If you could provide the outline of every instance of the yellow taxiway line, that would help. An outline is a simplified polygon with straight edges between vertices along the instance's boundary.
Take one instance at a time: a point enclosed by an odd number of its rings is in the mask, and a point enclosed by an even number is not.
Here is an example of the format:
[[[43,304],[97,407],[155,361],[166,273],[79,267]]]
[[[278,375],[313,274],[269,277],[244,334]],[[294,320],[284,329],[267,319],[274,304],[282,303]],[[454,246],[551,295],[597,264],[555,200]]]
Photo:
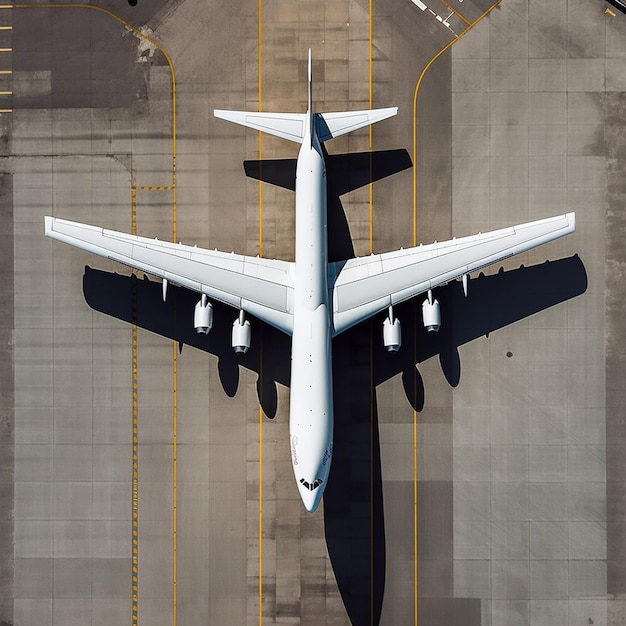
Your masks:
[[[415,165],[417,148],[417,96],[424,76],[433,63],[454,44],[495,9],[504,0],[497,0],[475,20],[467,25],[465,29],[438,52],[431,59],[426,65],[419,76],[414,92],[413,105],[413,233],[413,246],[417,246],[417,174]],[[417,420],[417,412],[414,408],[413,415],[413,503],[414,515],[413,534],[414,566],[413,574],[414,580],[414,625],[418,625],[418,593],[419,589],[418,574],[418,495]],[[417,379],[418,373],[416,368],[414,375],[414,389],[417,390]],[[416,357],[416,345],[413,351]],[[417,319],[414,324],[417,326]]]
[[[113,12],[102,7],[81,3],[46,3],[44,4],[22,4],[0,5],[0,9],[82,9],[93,10],[108,15],[161,52],[168,64],[171,74],[172,130],[172,158],[171,183],[163,186],[135,186],[134,180],[131,187],[131,218],[133,234],[136,234],[136,190],[165,190],[172,191],[172,241],[177,242],[177,205],[176,172],[177,139],[176,84],[175,71],[169,54],[159,43]],[[137,366],[137,325],[132,323],[132,391],[133,395],[132,408],[133,444],[132,485],[132,625],[138,624],[138,457],[137,451],[138,439],[137,419],[138,415]],[[176,437],[177,415],[177,342],[173,341],[173,348],[173,534],[173,569],[172,574],[173,614],[172,619],[175,626],[177,619],[177,501],[177,458]],[[0,74],[12,74],[12,70],[0,70]],[[11,52],[12,48],[0,48],[0,52]],[[11,112],[11,109],[0,109],[0,113]]]
[[[258,625],[262,626],[263,622],[263,411],[262,404],[259,397],[258,418],[258,451],[259,455],[258,470],[259,497],[258,514]],[[262,20],[263,16],[262,5],[262,0],[258,0],[257,7],[257,83],[258,111],[262,112],[262,49],[263,35]],[[258,225],[259,256],[263,258],[263,186],[262,177],[260,175],[258,185],[259,208]],[[262,169],[262,132],[258,132],[258,158]],[[260,363],[259,372],[259,389],[262,389],[262,363],[263,355],[262,346],[259,355]]]

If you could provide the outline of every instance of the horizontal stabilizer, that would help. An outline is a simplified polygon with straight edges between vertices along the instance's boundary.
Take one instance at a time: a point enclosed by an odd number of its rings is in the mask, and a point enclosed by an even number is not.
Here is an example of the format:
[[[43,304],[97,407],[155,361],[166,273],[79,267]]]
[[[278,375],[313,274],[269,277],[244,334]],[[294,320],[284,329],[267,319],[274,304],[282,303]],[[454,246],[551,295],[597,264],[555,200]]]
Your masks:
[[[214,110],[214,115],[219,118],[286,139],[298,143],[302,143],[305,128],[306,114],[288,113],[249,112],[241,111],[219,110]]]
[[[398,108],[396,107],[387,108],[344,112],[321,113],[316,115],[318,127],[317,126],[318,137],[321,142],[343,135],[396,115]]]
[[[295,113],[277,113],[222,110],[214,110],[214,115],[219,118],[298,143],[302,143],[304,137],[307,115]],[[319,142],[323,142],[359,129],[397,114],[397,107],[390,108],[345,112],[318,113],[314,115]]]

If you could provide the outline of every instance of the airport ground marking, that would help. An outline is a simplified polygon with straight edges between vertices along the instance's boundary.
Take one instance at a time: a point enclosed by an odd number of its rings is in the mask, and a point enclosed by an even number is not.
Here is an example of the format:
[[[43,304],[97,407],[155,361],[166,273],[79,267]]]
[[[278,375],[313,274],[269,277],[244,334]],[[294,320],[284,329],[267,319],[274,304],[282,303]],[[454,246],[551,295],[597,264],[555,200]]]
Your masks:
[[[139,185],[134,188],[139,191],[173,191],[174,187],[173,185]]]
[[[101,12],[111,17],[160,51],[166,60],[171,74],[172,132],[171,184],[162,186],[150,186],[150,190],[160,189],[172,191],[172,241],[177,242],[177,200],[176,177],[177,138],[176,81],[174,66],[168,53],[158,42],[113,12],[102,7],[80,3],[73,4],[65,3],[47,3],[45,4],[26,4],[0,5],[0,9],[30,9],[34,8],[61,9],[86,9]],[[177,382],[177,341],[173,340],[173,347],[173,477],[173,572],[172,590],[173,598],[173,626],[176,626],[177,616],[177,545],[176,482],[177,478],[176,467]],[[133,323],[133,475],[133,507],[138,504],[138,484],[135,480],[136,463],[138,462],[135,416],[137,399],[136,378],[136,358],[137,350],[136,339],[137,328]],[[133,608],[132,620],[134,626],[138,620],[138,595],[136,591],[138,587],[138,528],[134,525],[138,518],[138,508],[133,510],[132,596]],[[131,209],[134,234],[136,234],[136,194],[137,188],[133,182],[131,188]],[[10,52],[12,48],[0,48],[0,52]],[[0,109],[0,113],[12,112],[12,109]],[[12,73],[12,70],[4,70],[0,73]]]
[[[138,548],[139,534],[138,525],[139,521],[138,510],[138,385],[137,374],[138,370],[137,353],[137,300],[136,275],[131,274],[131,351],[132,355],[131,374],[132,402],[132,501],[131,505],[132,517],[132,535],[131,540],[132,552],[131,573],[132,581],[131,585],[132,595],[132,625],[136,626],[138,622]],[[136,235],[137,228],[136,213],[136,188],[132,180],[131,189],[131,234]]]
[[[375,549],[374,498],[374,437],[376,402],[374,371],[374,351],[373,347],[374,337],[373,319],[370,319],[370,394],[369,399],[370,421],[370,477],[370,603],[370,624],[374,626],[375,570]],[[369,252],[373,255],[373,131],[373,125],[368,125],[369,139],[369,171],[370,175],[369,190]],[[369,102],[369,109],[373,109],[373,0],[369,0],[369,25],[368,29],[369,43],[368,49],[369,57],[368,62]]]
[[[259,468],[258,472],[259,492],[258,520],[258,625],[262,626],[263,622],[263,412],[262,403],[259,398],[258,417],[258,432]],[[263,85],[262,78],[262,19],[263,15],[262,8],[262,0],[258,0],[257,5],[257,80],[258,112],[262,112],[262,89]],[[263,193],[262,170],[262,132],[258,132],[258,158],[261,170],[261,175],[258,182],[259,208],[258,226],[259,232],[259,256],[263,258]],[[259,389],[263,389],[262,374],[262,345],[260,352],[259,383]]]
[[[417,464],[418,460],[417,453],[417,417],[418,411],[414,408],[413,413],[413,487],[414,527],[413,532],[414,554],[414,624],[417,626],[418,622],[418,536],[417,530],[418,520],[418,488]],[[420,74],[414,91],[413,106],[413,163],[416,163],[417,141],[417,96],[423,79],[427,71],[437,59],[476,25],[491,13],[504,0],[498,0],[489,7],[475,20],[468,24],[466,28],[430,59]],[[413,172],[413,246],[417,246],[417,174],[415,166]],[[414,374],[414,397],[416,397],[418,371],[416,366]],[[417,328],[417,313],[414,319]]]
[[[172,444],[173,466],[173,540],[173,562],[172,566],[173,586],[173,626],[176,626],[177,620],[177,366],[178,362],[177,341],[172,341],[173,357],[173,408],[172,423],[173,431]]]
[[[458,11],[451,5],[449,3],[447,0],[441,0],[441,1],[445,6],[462,20],[466,25],[470,26],[471,22],[466,18]]]

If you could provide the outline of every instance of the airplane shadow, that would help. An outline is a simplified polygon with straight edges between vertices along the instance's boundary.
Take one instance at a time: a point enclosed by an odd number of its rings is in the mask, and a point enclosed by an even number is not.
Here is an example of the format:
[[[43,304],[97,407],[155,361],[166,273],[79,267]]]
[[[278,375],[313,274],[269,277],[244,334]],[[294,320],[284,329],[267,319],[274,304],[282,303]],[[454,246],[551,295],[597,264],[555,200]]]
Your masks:
[[[385,541],[383,495],[376,392],[376,386],[400,373],[409,404],[419,411],[424,407],[424,385],[416,365],[437,355],[449,385],[457,386],[462,372],[458,347],[585,292],[588,284],[584,264],[578,256],[471,279],[468,298],[464,296],[461,284],[456,281],[435,291],[441,305],[442,325],[439,334],[428,334],[421,325],[421,301],[413,300],[393,308],[402,322],[403,346],[399,353],[386,353],[381,341],[383,315],[356,326],[333,340],[333,375],[335,414],[333,467],[324,496],[324,518],[327,547],[341,596],[353,626],[379,624],[385,587]],[[198,336],[193,329],[193,311],[198,295],[183,288],[169,286],[167,302],[162,302],[162,283],[85,267],[83,282],[84,297],[91,308],[178,342],[212,354],[217,358],[220,380],[226,394],[232,397],[237,392],[240,365],[261,375],[256,385],[263,412],[272,420],[277,412],[277,383],[289,386],[291,339],[281,332],[251,317],[253,342],[246,355],[234,355],[230,343],[231,324],[238,312],[214,301],[214,325],[208,336]],[[339,196],[348,191],[411,166],[407,151],[393,150],[380,153],[327,156],[328,190],[329,250],[330,260],[341,260],[354,255],[349,229]],[[244,166],[247,174],[291,189],[295,180],[295,160],[267,162],[247,161]]]
[[[396,315],[402,320],[403,346],[398,353],[387,353],[381,343],[382,316],[361,324],[333,339],[333,380],[335,403],[335,424],[333,466],[324,497],[325,531],[329,554],[344,604],[354,626],[378,623],[382,606],[385,577],[385,543],[382,481],[375,386],[401,373],[408,401],[418,412],[424,405],[424,386],[416,365],[437,355],[448,383],[457,386],[462,375],[458,348],[468,342],[584,293],[588,285],[584,265],[578,255],[542,264],[479,277],[470,281],[469,296],[465,299],[461,284],[456,281],[436,291],[442,310],[442,328],[436,335],[430,335],[422,328],[418,303],[410,302],[395,307]],[[91,308],[165,337],[207,352],[217,357],[220,380],[226,394],[232,397],[237,391],[240,365],[259,374],[262,365],[263,375],[257,383],[258,398],[268,418],[275,418],[277,406],[277,383],[289,386],[291,339],[277,330],[251,318],[253,341],[248,354],[236,356],[230,347],[230,329],[237,312],[225,305],[214,302],[214,326],[208,336],[196,335],[191,318],[198,294],[170,285],[167,302],[163,303],[160,282],[112,273],[86,267],[83,282],[84,297]]]

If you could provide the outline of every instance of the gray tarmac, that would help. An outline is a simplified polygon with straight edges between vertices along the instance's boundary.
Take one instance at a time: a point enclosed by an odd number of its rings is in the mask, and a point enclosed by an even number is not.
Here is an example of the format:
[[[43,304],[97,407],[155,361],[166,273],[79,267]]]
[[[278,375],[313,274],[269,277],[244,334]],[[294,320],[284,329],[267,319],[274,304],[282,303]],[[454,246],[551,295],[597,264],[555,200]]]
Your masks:
[[[12,624],[260,624],[614,625],[626,622],[623,397],[623,224],[626,118],[626,16],[604,14],[604,2],[506,0],[435,61],[415,88],[427,63],[491,5],[483,0],[428,1],[424,12],[408,0],[373,2],[363,0],[314,3],[264,2],[260,29],[257,2],[139,1],[134,9],[125,2],[96,3],[141,30],[137,34],[107,12],[82,8],[17,8],[3,16],[14,30],[0,32],[13,51],[2,57],[9,113],[2,113],[1,264],[3,270],[0,456],[0,622]],[[288,453],[289,341],[255,322],[251,352],[239,361],[229,348],[229,327],[237,312],[217,306],[212,334],[200,340],[192,330],[193,295],[173,287],[163,305],[160,284],[130,277],[128,269],[43,238],[43,216],[49,214],[140,233],[208,247],[294,260],[293,192],[246,176],[260,159],[295,159],[297,146],[214,119],[212,108],[258,109],[302,112],[306,105],[306,54],[312,47],[315,103],[319,111],[369,108],[371,24],[373,107],[399,105],[398,116],[367,130],[328,143],[330,254],[336,259],[411,246],[413,238],[428,243],[573,210],[577,215],[577,233],[471,277],[467,300],[458,283],[439,290],[444,322],[438,337],[426,337],[412,303],[399,308],[405,343],[398,356],[382,353],[379,318],[334,340],[336,434],[333,467],[323,504],[313,516],[302,509]],[[378,151],[372,171],[397,172],[372,185],[357,188],[358,162],[340,155]],[[133,416],[137,431],[137,524],[133,526]],[[175,68],[176,97],[167,58],[146,37],[160,43]],[[136,537],[139,561],[133,582],[132,549]],[[282,160],[274,170],[288,177],[290,164]],[[132,321],[139,326],[133,354]]]

